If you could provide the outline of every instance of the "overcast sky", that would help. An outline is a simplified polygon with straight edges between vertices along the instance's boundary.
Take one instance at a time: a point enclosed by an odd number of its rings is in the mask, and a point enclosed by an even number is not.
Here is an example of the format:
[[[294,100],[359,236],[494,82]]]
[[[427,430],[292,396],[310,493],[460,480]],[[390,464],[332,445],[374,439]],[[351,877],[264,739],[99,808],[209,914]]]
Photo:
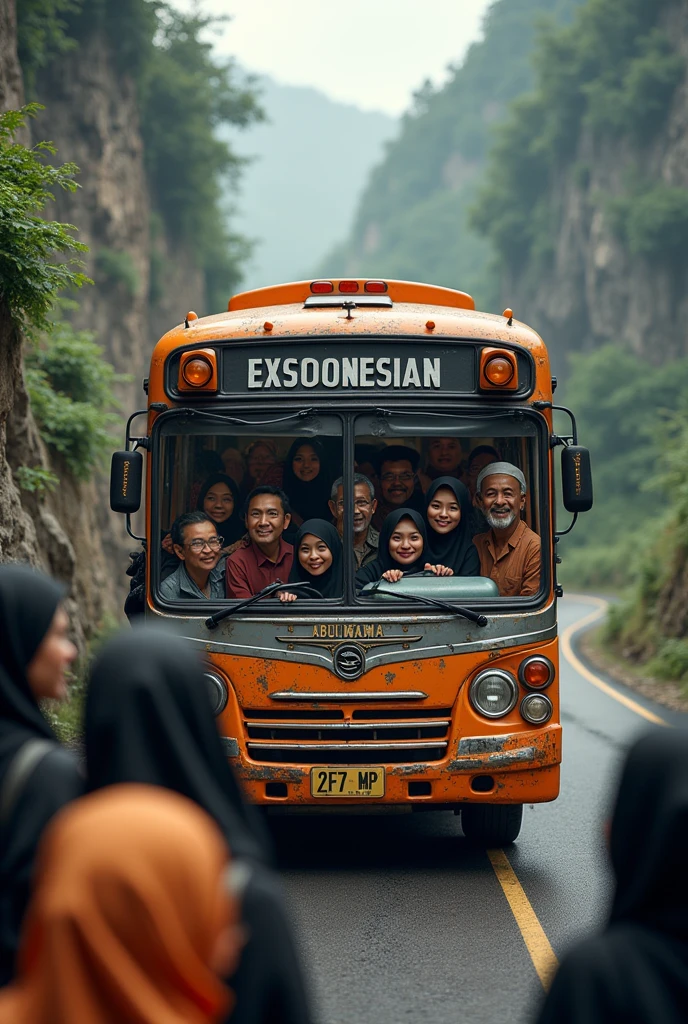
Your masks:
[[[208,13],[232,15],[232,20],[217,39],[217,50],[236,56],[245,69],[268,74],[282,83],[314,86],[333,98],[369,110],[381,110],[396,116],[408,107],[411,95],[428,77],[437,83],[445,79],[447,63],[460,61],[467,47],[479,36],[482,18],[491,0],[204,0],[200,7]],[[191,7],[191,0],[177,0],[180,7]]]

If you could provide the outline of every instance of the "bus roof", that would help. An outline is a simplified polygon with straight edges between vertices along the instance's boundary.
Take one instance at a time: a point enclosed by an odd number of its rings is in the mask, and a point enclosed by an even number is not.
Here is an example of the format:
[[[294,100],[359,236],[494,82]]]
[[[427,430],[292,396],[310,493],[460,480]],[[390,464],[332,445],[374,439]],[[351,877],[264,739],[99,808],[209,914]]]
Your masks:
[[[237,294],[231,298],[228,304],[229,311],[306,302],[313,295],[340,295],[343,301],[349,299],[355,302],[358,296],[387,295],[393,302],[416,303],[474,310],[475,306],[473,298],[465,292],[435,285],[403,281],[385,281],[360,278],[347,278],[295,282],[269,286]]]

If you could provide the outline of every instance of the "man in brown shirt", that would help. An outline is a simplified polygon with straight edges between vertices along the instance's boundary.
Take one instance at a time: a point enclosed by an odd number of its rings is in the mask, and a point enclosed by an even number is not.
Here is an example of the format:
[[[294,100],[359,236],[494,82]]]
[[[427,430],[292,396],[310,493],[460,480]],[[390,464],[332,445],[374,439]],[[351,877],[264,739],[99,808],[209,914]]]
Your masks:
[[[480,556],[481,574],[495,581],[501,596],[532,596],[539,590],[541,567],[541,539],[519,518],[525,505],[526,481],[521,470],[509,463],[495,462],[485,467],[478,476],[476,487],[479,505],[490,528],[488,532],[474,537],[474,543]]]
[[[249,545],[240,547],[227,558],[226,569],[227,597],[238,599],[249,598],[278,579],[286,583],[292,567],[293,557],[293,546],[284,540],[283,535],[291,520],[288,498],[279,488],[268,485],[262,485],[255,488],[248,497],[245,519],[249,537]]]

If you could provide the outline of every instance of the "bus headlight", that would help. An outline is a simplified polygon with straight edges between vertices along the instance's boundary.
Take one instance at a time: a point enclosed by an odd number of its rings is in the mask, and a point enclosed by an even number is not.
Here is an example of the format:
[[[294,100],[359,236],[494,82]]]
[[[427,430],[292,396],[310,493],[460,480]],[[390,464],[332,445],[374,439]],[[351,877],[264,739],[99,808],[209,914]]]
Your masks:
[[[518,695],[518,689],[515,679],[508,672],[498,669],[488,669],[478,674],[471,684],[469,691],[469,698],[473,706],[478,713],[489,718],[497,718],[508,714],[515,706]]]
[[[219,676],[212,672],[205,672],[204,676],[207,686],[213,712],[217,717],[226,707],[228,700],[228,690],[226,684]]]
[[[541,725],[546,723],[551,718],[553,711],[553,706],[551,700],[545,694],[537,693],[530,693],[521,701],[520,712],[522,717],[528,722],[535,725]]]

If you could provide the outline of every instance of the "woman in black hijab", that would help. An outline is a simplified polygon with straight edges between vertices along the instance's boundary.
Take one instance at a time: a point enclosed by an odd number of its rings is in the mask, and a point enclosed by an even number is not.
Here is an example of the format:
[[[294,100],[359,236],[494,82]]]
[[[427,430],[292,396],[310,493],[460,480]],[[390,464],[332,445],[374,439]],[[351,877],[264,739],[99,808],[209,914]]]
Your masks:
[[[223,537],[225,549],[246,534],[246,527],[242,514],[239,489],[235,481],[225,473],[216,473],[209,477],[203,484],[199,493],[197,505],[197,510],[202,511],[212,519],[216,526],[218,534]]]
[[[688,734],[685,729],[658,729],[635,742],[628,753],[622,773],[612,818],[609,838],[610,860],[617,881],[609,921],[601,934],[580,943],[563,959],[537,1022],[541,1024],[685,1024],[688,1002],[688,876],[685,870],[688,845]]]
[[[342,554],[342,543],[336,528],[332,524],[320,519],[309,519],[297,531],[294,542],[294,558],[289,577],[289,583],[301,582],[310,584],[325,598],[341,598],[343,593]],[[280,601],[289,602],[297,599],[298,593],[283,591],[279,593]],[[304,598],[316,598],[314,594],[304,593]]]
[[[311,1019],[302,972],[278,880],[270,869],[267,837],[258,813],[245,801],[223,747],[210,704],[202,662],[186,641],[144,626],[117,637],[104,646],[94,665],[86,703],[85,740],[89,791],[120,783],[137,782],[169,788],[196,802],[219,824],[234,858],[251,868],[244,896],[243,917],[248,936],[239,969],[229,982],[238,1000],[231,1016],[232,1024],[308,1024]]]
[[[331,487],[331,478],[325,467],[327,459],[322,444],[315,439],[298,438],[291,446],[285,460],[282,487],[289,497],[292,510],[292,521],[297,527],[312,516],[326,520],[329,518],[328,503]]]
[[[456,576],[476,576],[480,574],[480,561],[477,549],[473,543],[471,515],[472,505],[470,494],[466,486],[453,477],[443,476],[434,480],[427,491],[425,516],[429,533],[429,544],[434,561],[439,562],[451,568]]]
[[[69,621],[61,603],[65,593],[57,583],[24,565],[1,565],[0,574],[0,986],[12,980],[22,921],[29,899],[36,847],[47,824],[60,807],[83,793],[84,783],[75,757],[61,747],[37,705],[42,697],[61,699],[67,696],[65,672],[78,653],[67,636]]]
[[[431,563],[432,555],[428,542],[425,522],[421,514],[413,509],[401,508],[390,513],[386,518],[380,532],[378,552],[377,558],[360,569],[356,574],[356,586],[358,591],[367,584],[383,578],[390,582],[396,582],[405,574],[417,573],[426,570],[440,576],[450,576],[454,574],[452,569],[444,565]]]

